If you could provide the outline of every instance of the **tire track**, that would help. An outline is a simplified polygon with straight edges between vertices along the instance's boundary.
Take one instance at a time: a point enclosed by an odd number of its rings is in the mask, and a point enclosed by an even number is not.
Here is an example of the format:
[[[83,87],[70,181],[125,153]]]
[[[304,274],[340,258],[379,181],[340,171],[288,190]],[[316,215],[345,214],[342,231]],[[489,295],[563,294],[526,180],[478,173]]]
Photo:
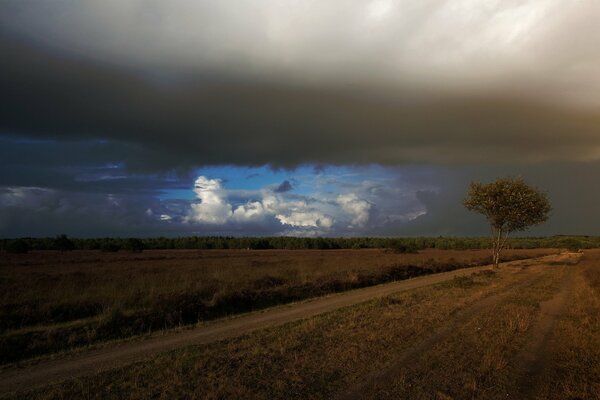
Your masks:
[[[352,387],[336,398],[343,400],[351,400],[362,399],[377,391],[379,382],[388,382],[398,375],[402,369],[418,358],[420,354],[429,350],[437,343],[452,335],[455,330],[469,321],[479,314],[499,303],[505,298],[517,291],[535,283],[540,277],[536,274],[507,288],[503,291],[489,296],[469,306],[456,314],[451,321],[427,338],[401,353],[395,360],[387,364],[383,369],[372,374],[367,379]]]
[[[547,301],[540,303],[540,312],[536,323],[529,334],[529,338],[522,351],[513,361],[514,368],[518,377],[514,393],[509,397],[517,399],[527,399],[531,398],[535,392],[537,379],[548,366],[548,356],[545,350],[547,349],[549,341],[552,335],[553,327],[559,317],[561,317],[566,311],[568,300],[572,295],[574,289],[575,275],[576,273],[573,266],[568,266],[566,274],[568,275],[561,285],[559,291],[554,297]]]

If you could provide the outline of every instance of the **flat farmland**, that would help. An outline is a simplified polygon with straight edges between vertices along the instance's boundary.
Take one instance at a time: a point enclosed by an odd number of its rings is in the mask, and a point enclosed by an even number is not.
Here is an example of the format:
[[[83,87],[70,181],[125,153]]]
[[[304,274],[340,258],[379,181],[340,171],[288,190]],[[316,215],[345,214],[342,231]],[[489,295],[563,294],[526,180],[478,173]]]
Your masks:
[[[136,336],[309,298],[382,283],[489,263],[489,250],[424,250],[414,254],[400,254],[381,249],[356,250],[158,250],[139,253],[104,253],[95,251],[41,252],[18,255],[3,254],[0,263],[0,362],[6,364],[108,341]],[[508,260],[536,257],[557,252],[551,248],[530,250],[509,250],[503,256]]]

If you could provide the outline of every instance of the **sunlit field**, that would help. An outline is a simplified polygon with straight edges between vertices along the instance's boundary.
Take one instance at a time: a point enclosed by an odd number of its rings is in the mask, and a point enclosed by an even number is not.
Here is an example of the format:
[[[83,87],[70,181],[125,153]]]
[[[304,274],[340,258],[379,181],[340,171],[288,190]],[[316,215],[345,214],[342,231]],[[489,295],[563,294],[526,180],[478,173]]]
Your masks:
[[[108,340],[127,337],[245,312],[331,293],[465,267],[490,263],[490,250],[424,250],[414,254],[401,254],[381,249],[356,250],[302,250],[296,251],[274,250],[159,250],[140,253],[84,251],[61,252],[53,251],[3,255],[0,264],[0,330],[0,359],[5,363]],[[556,250],[508,250],[503,257],[507,260],[532,257],[552,253]]]
[[[395,294],[318,316],[207,345],[189,346],[157,355],[133,364],[33,391],[18,390],[11,398],[59,399],[64,398],[210,398],[313,399],[330,398],[415,399],[446,398],[467,399],[599,399],[600,345],[597,333],[600,325],[599,251],[591,251],[579,261],[579,255],[558,258],[554,261],[525,260],[493,270],[483,271],[435,285]]]

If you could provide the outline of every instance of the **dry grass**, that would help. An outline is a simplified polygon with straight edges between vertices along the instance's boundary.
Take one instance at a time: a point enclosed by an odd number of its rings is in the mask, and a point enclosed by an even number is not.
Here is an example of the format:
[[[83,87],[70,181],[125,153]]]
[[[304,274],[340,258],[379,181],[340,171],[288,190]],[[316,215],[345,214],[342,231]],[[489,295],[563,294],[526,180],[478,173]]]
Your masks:
[[[443,398],[464,399],[507,399],[515,384],[515,379],[511,370],[511,363],[524,345],[528,331],[535,321],[539,302],[547,300],[560,282],[560,273],[556,270],[543,272],[539,280],[516,292],[493,307],[482,313],[465,324],[452,335],[442,340],[415,362],[403,368],[396,377],[389,382],[382,382],[378,389],[370,394],[367,398],[390,399],[404,398],[419,399]]]
[[[450,250],[425,250],[415,254],[400,254],[374,249],[358,250],[261,250],[257,251],[237,250],[159,250],[140,253],[102,253],[93,251],[55,252],[34,252],[22,255],[3,254],[0,258],[0,304],[41,302],[46,303],[77,302],[98,302],[108,307],[118,303],[124,306],[138,305],[159,295],[175,291],[207,291],[213,289],[223,290],[228,287],[238,287],[268,276],[284,281],[300,284],[341,277],[352,277],[360,273],[376,271],[394,265],[417,265],[459,263],[479,263],[489,258],[489,250],[454,251]],[[505,253],[506,259],[544,255],[554,251],[546,249],[510,250]]]
[[[457,312],[485,297],[499,292],[531,275],[530,268],[503,269],[499,274],[475,274],[468,280],[455,280],[448,284],[414,290],[280,327],[259,331],[250,335],[205,346],[192,346],[123,368],[31,393],[22,393],[14,398],[56,399],[65,398],[145,399],[198,398],[317,399],[328,398],[379,371],[454,317]],[[562,267],[539,269],[528,287],[514,293],[492,309],[479,314],[417,360],[380,390],[375,397],[414,398],[493,398],[496,393],[505,396],[504,387],[510,384],[507,369],[511,356],[521,345],[536,313],[537,304],[548,297],[561,278]]]
[[[397,254],[380,250],[366,250],[290,251],[280,250],[258,251],[234,250],[185,250],[147,251],[141,254],[121,253],[104,253],[88,251],[62,253],[56,252],[36,252],[20,255],[3,254],[0,263],[0,362],[9,362],[106,340],[126,337],[287,302],[324,294],[418,275],[485,263],[489,260],[489,252],[485,250],[455,251],[426,250],[416,254]],[[546,249],[509,251],[504,255],[509,259],[537,256],[553,252]]]
[[[567,310],[565,317],[560,319],[556,325],[553,336],[548,347],[548,362],[552,367],[545,370],[535,388],[534,398],[539,399],[571,400],[582,399],[600,399],[600,250],[589,250],[586,254],[579,265],[583,272],[577,278],[575,289],[575,295]]]

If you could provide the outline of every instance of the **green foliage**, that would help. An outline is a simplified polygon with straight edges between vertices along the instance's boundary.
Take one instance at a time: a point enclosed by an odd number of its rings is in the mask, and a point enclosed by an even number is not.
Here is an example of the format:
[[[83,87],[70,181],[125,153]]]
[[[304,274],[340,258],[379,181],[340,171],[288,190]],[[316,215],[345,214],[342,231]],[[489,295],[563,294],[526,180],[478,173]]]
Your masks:
[[[500,253],[506,244],[509,234],[515,231],[522,231],[531,226],[537,225],[547,220],[551,209],[547,194],[529,185],[522,179],[505,178],[486,184],[475,182],[471,183],[467,196],[464,201],[464,205],[468,210],[480,213],[486,217],[492,229],[493,265],[498,266],[500,259]]]
[[[54,245],[53,246],[55,250],[64,251],[69,251],[74,250],[75,246],[73,241],[70,240],[67,236],[68,235],[61,234],[56,237],[54,241]]]
[[[394,252],[397,253],[414,253],[418,252],[419,249],[416,243],[410,241],[404,240],[396,240],[391,243],[390,249]]]
[[[560,245],[559,247],[568,249],[570,251],[576,251],[582,248],[581,243],[580,241],[575,238],[569,237],[565,237],[559,241]]]
[[[131,238],[93,238],[89,239],[67,238],[72,245],[63,247],[80,250],[100,250],[111,247],[133,252],[157,249],[250,249],[254,250],[273,249],[297,250],[306,249],[319,249],[323,250],[377,248],[398,249],[402,251],[411,252],[429,248],[448,250],[486,249],[491,247],[489,237],[429,237],[395,238],[384,237],[330,238],[269,237],[253,238],[249,237],[199,236],[168,238],[164,237],[139,239]],[[548,237],[532,237],[510,238],[506,240],[506,247],[516,249],[553,248],[575,248],[579,249],[600,248],[600,237],[592,236],[567,236],[561,235]],[[30,251],[41,250],[61,250],[55,245],[57,238],[23,238],[19,240],[27,244]],[[0,249],[6,251],[15,239],[0,239]]]
[[[9,242],[6,248],[6,252],[8,253],[19,254],[23,254],[28,253],[29,249],[29,245],[28,244],[25,240],[21,239],[16,239],[18,240],[13,240]]]
[[[469,210],[484,214],[494,229],[511,232],[524,230],[531,226],[537,225],[546,221],[551,210],[551,206],[546,193],[528,185],[525,181],[519,178],[515,179],[508,178],[497,180],[488,184],[484,184],[477,182],[472,183],[464,203],[465,207]]]
[[[118,243],[112,242],[106,242],[101,245],[100,250],[103,252],[117,252],[119,251],[121,247]]]
[[[126,239],[123,248],[127,251],[131,252],[138,253],[143,251],[145,247],[143,242],[139,239],[135,238],[128,238],[130,239]]]

